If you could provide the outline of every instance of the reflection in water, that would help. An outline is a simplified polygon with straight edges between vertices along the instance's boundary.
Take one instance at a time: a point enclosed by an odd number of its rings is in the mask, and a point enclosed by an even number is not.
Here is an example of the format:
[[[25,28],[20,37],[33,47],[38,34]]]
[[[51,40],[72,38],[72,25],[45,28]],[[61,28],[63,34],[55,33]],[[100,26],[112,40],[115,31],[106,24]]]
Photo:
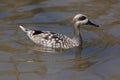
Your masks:
[[[14,54],[14,55],[10,57],[10,60],[5,62],[3,60],[2,63],[4,63],[9,64],[13,66],[13,70],[9,70],[5,71],[4,70],[0,72],[0,75],[14,75],[16,76],[16,80],[20,80],[22,76],[23,78],[27,77],[27,78],[29,77],[24,75],[28,75],[30,74],[31,76],[38,75],[43,77],[43,79],[45,75],[50,74],[55,74],[59,72],[61,72],[61,70],[69,70],[71,69],[77,71],[84,71],[94,64],[94,62],[90,62],[88,58],[82,58],[81,55],[82,48],[80,47],[76,47],[75,50],[75,54],[73,53],[71,53],[75,55],[75,58],[71,59],[67,58],[69,59],[62,59],[62,56],[58,58],[61,58],[59,59],[54,59],[54,55],[56,55],[56,53],[52,54],[50,54],[52,58],[52,61],[49,57],[48,60],[45,60],[45,58],[46,56],[51,57],[47,55],[49,55],[49,53],[46,54],[46,55],[39,53],[38,52],[40,51],[35,51],[29,54],[18,54],[20,55]],[[50,69],[52,70],[54,71],[50,71]],[[62,64],[65,63],[64,65]],[[57,54],[59,54],[58,52]],[[27,57],[28,56],[30,57]]]
[[[31,47],[27,47],[31,50],[33,50],[43,52],[54,53],[67,51],[64,49],[59,49],[61,48],[56,49],[54,48],[50,48],[48,47],[47,49],[47,47],[35,45],[36,46]]]
[[[28,74],[28,75],[31,74],[31,76],[38,75],[43,76],[43,77],[48,74],[52,73],[53,74],[60,72],[62,71],[60,70],[67,70],[71,69],[79,71],[83,71],[89,68],[89,66],[93,65],[94,64],[87,59],[86,58],[82,58],[80,54],[81,54],[82,49],[80,47],[76,47],[78,48],[75,48],[75,59],[74,57],[71,61],[68,57],[68,61],[67,59],[62,59],[62,56],[60,60],[55,59],[54,58],[54,54],[50,54],[53,56],[51,56],[53,59],[51,60],[47,59],[49,60],[41,60],[42,58],[40,57],[46,57],[47,55],[42,54],[38,53],[26,54],[15,55],[11,57],[9,61],[5,62],[3,61],[4,63],[8,63],[12,65],[13,65],[14,70],[2,71],[1,70],[0,75],[6,75],[7,73],[7,75],[11,74],[9,75],[14,75],[16,76],[16,80],[18,80],[22,77],[27,77],[28,79],[28,76],[24,76]],[[26,59],[30,54],[32,56],[27,58],[29,59]],[[50,71],[51,68],[54,71]],[[69,62],[70,64],[70,65],[68,64]],[[64,65],[62,64],[65,63]],[[74,54],[73,52],[72,54]],[[24,57],[25,56],[27,57]],[[55,67],[56,66],[58,67]],[[65,67],[62,67],[63,66]],[[32,75],[33,74],[35,75]]]
[[[75,48],[74,47],[75,53],[75,58],[73,60],[73,66],[70,68],[67,69],[71,69],[79,71],[84,71],[94,64],[96,63],[94,62],[89,61],[89,58],[85,58],[81,56],[82,51],[82,47],[80,46]]]

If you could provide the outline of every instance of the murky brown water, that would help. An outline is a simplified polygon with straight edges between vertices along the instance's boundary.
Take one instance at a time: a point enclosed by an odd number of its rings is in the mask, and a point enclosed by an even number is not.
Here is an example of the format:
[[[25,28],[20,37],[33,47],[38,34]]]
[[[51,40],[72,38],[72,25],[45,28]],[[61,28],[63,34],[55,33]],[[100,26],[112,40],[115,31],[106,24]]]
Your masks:
[[[0,0],[0,80],[120,80],[120,39],[120,1],[118,0]],[[96,23],[100,24],[102,26],[98,28],[86,27],[81,27],[81,33],[84,41],[83,45],[84,43],[83,49],[73,50],[75,49],[70,49],[66,51],[62,52],[51,52],[51,53],[39,51],[37,46],[29,40],[27,36],[19,29],[18,25],[23,25],[27,27],[27,28],[31,28],[41,30],[48,30],[65,34],[69,36],[73,35],[72,34],[71,19],[78,13],[82,13],[87,15]]]

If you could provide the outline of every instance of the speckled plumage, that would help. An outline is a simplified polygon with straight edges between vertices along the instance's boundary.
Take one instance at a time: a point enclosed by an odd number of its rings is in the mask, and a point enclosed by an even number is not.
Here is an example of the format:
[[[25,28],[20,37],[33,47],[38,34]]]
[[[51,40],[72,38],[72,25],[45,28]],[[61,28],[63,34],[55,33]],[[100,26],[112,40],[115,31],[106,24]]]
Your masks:
[[[57,33],[55,33],[47,31],[37,31],[35,30],[31,31],[33,30],[28,30],[27,33],[28,37],[34,42],[39,45],[45,46],[45,47],[60,48],[70,48],[76,46],[74,45],[78,45],[76,44],[68,37],[64,35]]]
[[[74,30],[74,35],[72,39],[68,37],[65,35],[61,34],[48,31],[44,31],[32,30],[27,29],[20,25],[19,27],[25,32],[26,32],[29,38],[35,43],[44,47],[59,48],[67,49],[70,48],[77,46],[79,46],[81,43],[81,36],[79,32],[79,29],[80,25],[85,24],[91,23],[90,24],[90,25],[99,26],[97,25],[96,25],[90,22],[86,16],[81,14],[77,14],[79,15],[76,15],[73,19],[74,28],[73,26]]]

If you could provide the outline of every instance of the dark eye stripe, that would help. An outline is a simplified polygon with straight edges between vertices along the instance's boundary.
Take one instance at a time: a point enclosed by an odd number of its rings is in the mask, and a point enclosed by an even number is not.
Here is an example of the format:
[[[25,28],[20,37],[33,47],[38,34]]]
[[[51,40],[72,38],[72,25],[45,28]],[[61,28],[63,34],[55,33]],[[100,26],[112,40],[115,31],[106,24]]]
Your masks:
[[[87,18],[85,16],[81,16],[78,20],[85,20]]]
[[[44,32],[35,30],[35,33],[34,31],[33,35],[37,35],[42,33]]]

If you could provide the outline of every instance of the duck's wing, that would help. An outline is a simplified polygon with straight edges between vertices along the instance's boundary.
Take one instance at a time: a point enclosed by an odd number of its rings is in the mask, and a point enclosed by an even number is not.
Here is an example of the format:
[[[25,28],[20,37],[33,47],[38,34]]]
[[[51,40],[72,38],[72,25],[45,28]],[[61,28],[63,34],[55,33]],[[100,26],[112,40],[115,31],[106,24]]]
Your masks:
[[[61,34],[48,31],[40,31],[34,30],[34,31],[31,36],[32,36],[37,39],[47,41],[54,43],[59,43],[64,41],[65,35]]]

